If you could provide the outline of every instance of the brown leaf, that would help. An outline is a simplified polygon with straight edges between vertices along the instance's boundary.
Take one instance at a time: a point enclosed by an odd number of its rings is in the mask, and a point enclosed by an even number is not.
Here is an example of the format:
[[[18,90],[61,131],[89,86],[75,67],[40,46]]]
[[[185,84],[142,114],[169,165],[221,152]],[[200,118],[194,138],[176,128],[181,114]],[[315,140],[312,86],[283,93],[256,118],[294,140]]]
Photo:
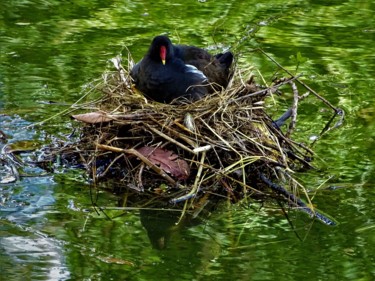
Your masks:
[[[171,151],[166,150],[161,148],[149,147],[142,147],[136,150],[152,162],[155,165],[157,165],[164,171],[170,174],[179,180],[184,180],[188,178],[190,174],[190,168],[186,161],[182,159],[178,158],[178,156]]]
[[[97,258],[103,262],[111,264],[119,264],[124,265],[135,266],[133,262],[131,261],[118,258],[113,257],[97,256]]]
[[[94,124],[99,123],[112,121],[113,119],[112,117],[107,115],[106,113],[100,112],[92,112],[88,113],[73,115],[72,116],[75,120],[91,124]]]

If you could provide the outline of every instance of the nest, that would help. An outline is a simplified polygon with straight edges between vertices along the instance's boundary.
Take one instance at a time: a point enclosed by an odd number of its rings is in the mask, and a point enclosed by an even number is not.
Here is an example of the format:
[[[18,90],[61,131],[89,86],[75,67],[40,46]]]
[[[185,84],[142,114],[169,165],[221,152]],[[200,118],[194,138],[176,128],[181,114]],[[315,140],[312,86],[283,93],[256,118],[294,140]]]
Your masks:
[[[86,89],[86,97],[95,92],[100,92],[99,98],[88,103],[82,103],[74,107],[86,112],[72,116],[82,125],[79,129],[80,137],[78,141],[64,147],[64,156],[84,165],[95,184],[113,179],[123,191],[131,190],[161,204],[179,206],[188,209],[199,209],[210,197],[225,198],[235,202],[251,197],[273,197],[281,198],[290,206],[295,207],[331,226],[334,222],[311,208],[298,197],[298,192],[307,194],[303,187],[293,178],[293,171],[311,167],[310,160],[314,154],[309,148],[289,138],[295,127],[298,103],[304,96],[299,95],[295,82],[299,78],[294,76],[276,81],[270,87],[262,87],[255,84],[251,69],[241,70],[235,68],[228,87],[193,103],[163,104],[148,100],[134,88],[128,70],[122,66],[119,57],[112,60],[117,70],[104,73],[97,85]],[[280,91],[281,87],[288,87],[294,94],[294,103],[289,112],[291,119],[288,131],[284,134],[276,122],[269,117],[264,109],[265,99]]]

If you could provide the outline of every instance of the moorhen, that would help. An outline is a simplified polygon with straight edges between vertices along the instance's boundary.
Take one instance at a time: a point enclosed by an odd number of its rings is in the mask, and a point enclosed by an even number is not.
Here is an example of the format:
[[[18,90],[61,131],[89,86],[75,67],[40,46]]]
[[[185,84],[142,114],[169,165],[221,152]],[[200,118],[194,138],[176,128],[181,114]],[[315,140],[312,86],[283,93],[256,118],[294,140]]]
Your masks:
[[[147,53],[142,60],[134,66],[130,73],[131,76],[134,80],[136,87],[148,97],[159,102],[170,103],[175,100],[186,99],[192,101],[198,100],[205,95],[228,85],[230,74],[230,69],[233,59],[233,54],[230,52],[213,56],[206,51],[197,47],[181,45],[173,45],[167,36],[157,36],[154,39]]]

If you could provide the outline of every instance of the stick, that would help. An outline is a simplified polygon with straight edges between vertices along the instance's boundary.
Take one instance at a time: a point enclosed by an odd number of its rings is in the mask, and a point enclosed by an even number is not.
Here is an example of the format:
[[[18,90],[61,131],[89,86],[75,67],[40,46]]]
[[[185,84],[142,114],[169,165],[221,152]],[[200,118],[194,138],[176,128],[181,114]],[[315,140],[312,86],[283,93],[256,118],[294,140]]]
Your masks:
[[[272,182],[270,179],[266,178],[264,174],[260,173],[259,172],[260,179],[264,182],[273,190],[282,195],[287,199],[289,203],[298,207],[297,209],[301,210],[308,214],[312,217],[315,217],[322,222],[327,225],[331,225],[332,226],[336,225],[336,223],[330,219],[316,211],[313,210],[308,207],[303,201],[287,191],[285,188]]]
[[[194,151],[189,148],[183,144],[179,142],[165,134],[156,129],[149,125],[150,124],[145,123],[146,126],[152,131],[165,139],[170,142],[173,143],[178,146],[192,154],[195,154]]]
[[[290,82],[293,91],[294,97],[294,98],[292,106],[292,118],[288,128],[288,130],[286,133],[286,137],[289,138],[296,126],[297,118],[297,114],[299,95],[298,90],[294,82]]]
[[[200,161],[198,170],[192,190],[187,194],[183,196],[170,200],[171,203],[174,204],[180,202],[185,201],[196,196],[196,194],[199,188],[199,183],[201,176],[202,171],[204,166],[204,162],[206,154],[206,151],[203,151],[202,154],[201,161]]]
[[[168,126],[163,126],[163,124],[154,118],[150,116],[150,119],[161,126],[169,131],[174,135],[179,138],[180,138],[193,147],[195,147],[198,145],[195,142],[190,139],[185,135],[184,135],[173,129]],[[191,133],[194,133],[192,132],[188,131]],[[175,122],[172,123],[176,124]],[[186,130],[188,130],[187,127]]]
[[[284,81],[278,84],[267,88],[262,90],[257,91],[253,93],[248,94],[243,96],[241,96],[235,99],[230,99],[232,100],[228,101],[228,104],[239,101],[240,100],[258,95],[262,94],[271,90],[275,90],[284,85],[287,84],[292,81],[297,80],[298,80],[298,78],[302,76],[302,74],[300,75],[296,75],[298,76],[291,75],[292,77],[287,79]]]
[[[297,78],[293,80],[295,80],[309,91],[311,92],[319,99],[329,107],[335,111],[335,112],[342,111],[341,109],[335,107],[327,100],[321,96],[315,91],[303,82],[296,77]],[[293,77],[295,77],[291,72],[286,69],[281,65],[274,59],[269,55],[261,49],[259,48],[258,50],[260,51],[273,62],[287,73]]]

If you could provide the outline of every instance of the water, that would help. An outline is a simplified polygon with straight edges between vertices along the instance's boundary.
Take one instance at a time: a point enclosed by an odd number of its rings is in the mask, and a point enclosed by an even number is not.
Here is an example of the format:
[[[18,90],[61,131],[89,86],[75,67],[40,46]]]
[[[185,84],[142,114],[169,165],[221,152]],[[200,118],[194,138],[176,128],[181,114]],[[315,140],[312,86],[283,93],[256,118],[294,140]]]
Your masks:
[[[24,167],[19,181],[0,185],[0,280],[22,280],[27,276],[31,280],[183,280],[375,280],[374,173],[374,125],[375,110],[373,90],[375,85],[373,44],[375,37],[374,3],[370,1],[250,1],[135,1],[80,1],[76,2],[50,1],[9,1],[3,4],[0,13],[0,129],[8,135],[7,144],[29,141],[29,146],[47,143],[55,136],[66,138],[71,128],[69,119],[64,115],[42,125],[29,127],[65,109],[79,98],[82,87],[99,76],[109,65],[107,60],[128,48],[136,60],[141,58],[154,35],[168,33],[174,42],[189,43],[214,50],[232,47],[238,55],[240,65],[254,64],[269,83],[276,72],[275,65],[254,49],[260,47],[290,71],[296,71],[298,51],[302,57],[297,72],[304,73],[305,81],[333,104],[345,110],[345,125],[323,136],[314,147],[317,170],[296,175],[315,195],[313,203],[340,223],[332,228],[310,220],[302,214],[291,212],[290,218],[303,242],[299,240],[278,207],[271,204],[264,208],[255,203],[220,209],[202,221],[185,222],[183,227],[173,225],[178,213],[152,220],[153,232],[148,234],[144,227],[148,214],[140,210],[125,212],[111,208],[119,205],[122,199],[108,192],[100,190],[97,205],[110,208],[106,213],[112,220],[92,208],[92,198],[84,175],[79,171],[58,167],[58,173],[51,175],[41,170]],[[332,112],[311,96],[301,108],[296,140],[307,142],[321,131]],[[276,116],[291,104],[291,97],[287,95],[268,105],[270,114]],[[24,159],[33,159],[33,151],[21,153]],[[161,251],[152,247],[152,243],[167,246]],[[4,167],[0,161],[0,174],[4,175]],[[166,230],[163,234],[156,226]],[[279,71],[278,77],[286,75]],[[51,105],[48,101],[59,102]]]

